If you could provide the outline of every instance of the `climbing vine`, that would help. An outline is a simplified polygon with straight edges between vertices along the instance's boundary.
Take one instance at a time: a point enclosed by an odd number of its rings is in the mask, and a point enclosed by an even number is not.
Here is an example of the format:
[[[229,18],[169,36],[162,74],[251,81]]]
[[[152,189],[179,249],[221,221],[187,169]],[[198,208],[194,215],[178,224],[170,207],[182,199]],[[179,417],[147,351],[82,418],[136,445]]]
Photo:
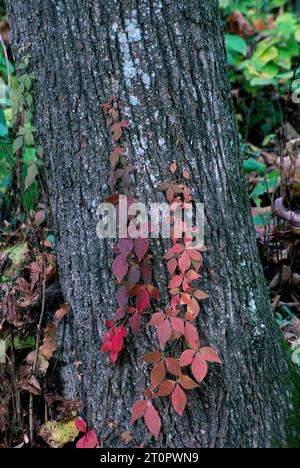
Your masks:
[[[189,188],[186,184],[189,177],[188,171],[180,168],[174,160],[169,168],[173,179],[161,184],[158,189],[163,191],[169,203],[171,216],[167,220],[170,225],[170,234],[172,245],[164,256],[170,277],[168,288],[171,303],[162,310],[155,311],[147,325],[156,328],[157,348],[142,357],[142,361],[153,366],[150,375],[150,385],[145,391],[145,398],[138,401],[132,407],[131,425],[142,418],[151,434],[158,440],[161,424],[161,418],[155,406],[155,401],[160,398],[170,398],[172,407],[180,416],[184,412],[187,402],[187,391],[197,389],[207,375],[209,362],[223,363],[213,348],[201,346],[199,333],[194,323],[200,313],[200,302],[208,297],[205,292],[192,286],[201,277],[199,271],[203,261],[202,253],[206,251],[204,245],[192,243],[197,230],[194,225],[189,228],[185,219],[178,224],[178,219],[172,215],[176,210],[191,209],[193,204]],[[112,266],[113,273],[118,284],[117,299],[118,308],[116,310],[114,320],[105,322],[109,330],[102,337],[102,351],[110,353],[110,362],[114,364],[125,343],[127,321],[135,335],[141,328],[141,315],[149,310],[151,299],[159,299],[159,293],[151,283],[152,279],[151,255],[148,240],[143,237],[120,239],[114,250],[115,257]],[[108,103],[102,105],[103,111],[108,118],[107,122],[112,132],[113,150],[110,155],[111,169],[109,175],[109,183],[113,193],[106,201],[118,205],[120,200],[120,190],[129,196],[129,205],[136,201],[130,193],[130,180],[135,168],[128,162],[125,147],[121,144],[124,129],[128,126],[128,122],[120,119],[120,108],[115,98],[111,97]],[[182,236],[178,236],[178,228],[180,228]],[[129,217],[128,223],[133,220]]]

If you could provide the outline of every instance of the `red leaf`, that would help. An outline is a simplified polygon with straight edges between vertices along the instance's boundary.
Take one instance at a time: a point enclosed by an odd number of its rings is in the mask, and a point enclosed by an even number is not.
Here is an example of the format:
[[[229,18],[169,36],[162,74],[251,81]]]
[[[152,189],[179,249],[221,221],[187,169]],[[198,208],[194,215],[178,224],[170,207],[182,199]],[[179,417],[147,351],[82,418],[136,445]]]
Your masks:
[[[153,326],[154,325],[159,326],[165,319],[165,315],[163,313],[159,312],[155,313],[154,313],[151,319],[148,324],[149,326]]]
[[[167,198],[169,202],[172,202],[174,198],[174,191],[171,185],[167,190],[166,193]]]
[[[181,299],[183,303],[187,305],[191,305],[191,297],[190,295],[186,293],[182,293],[181,295]]]
[[[113,125],[112,125],[111,129],[113,133],[113,135],[112,140],[116,142],[119,141],[122,135],[122,128],[119,122],[118,122]]]
[[[175,173],[177,169],[177,165],[175,161],[173,161],[170,166],[170,171],[173,175]]]
[[[172,278],[176,270],[177,266],[177,262],[176,258],[172,257],[174,258],[172,258],[168,261],[167,266],[170,275]]]
[[[170,320],[172,328],[174,331],[179,333],[182,335],[184,335],[184,321],[180,318],[175,317],[171,317]]]
[[[116,334],[113,337],[111,341],[112,345],[112,353],[118,353],[122,350],[124,343],[124,339],[121,330],[118,330]]]
[[[152,278],[152,269],[151,264],[143,260],[140,266],[140,270],[143,280],[146,284],[149,284],[151,282]]]
[[[159,299],[159,294],[158,290],[154,286],[149,284],[150,285],[146,285],[146,288],[150,297],[154,299]]]
[[[186,406],[187,400],[186,396],[183,390],[177,385],[175,389],[172,394],[171,399],[172,405],[176,412],[177,412],[181,417],[183,413]]]
[[[133,239],[120,239],[118,246],[120,250],[124,257],[127,257],[129,254],[133,249]]]
[[[143,361],[147,363],[151,363],[149,364],[155,363],[161,360],[163,355],[159,352],[158,351],[154,351],[149,353],[144,356],[143,355],[142,361]]]
[[[194,381],[194,380],[189,377],[185,375],[181,375],[178,381],[181,386],[185,389],[188,390],[192,390],[200,386]]]
[[[131,410],[132,414],[132,417],[130,423],[134,423],[137,420],[144,416],[147,410],[147,407],[148,405],[146,400],[139,400],[133,405]]]
[[[148,239],[142,238],[138,238],[134,240],[134,251],[137,257],[139,262],[141,262],[141,261],[148,250],[149,246],[149,244]]]
[[[190,177],[190,175],[188,171],[186,170],[184,170],[182,174],[185,179],[189,179]]]
[[[159,363],[155,365],[151,372],[150,379],[152,387],[155,388],[159,385],[165,380],[166,374],[166,370],[163,361],[160,361]]]
[[[187,250],[189,257],[190,255],[190,258],[198,262],[201,262],[202,260],[202,256],[197,250],[193,249],[189,249]]]
[[[90,430],[87,434],[78,441],[76,445],[76,448],[81,449],[92,449],[99,445],[99,443],[96,435],[94,431],[95,430]]]
[[[117,302],[119,306],[120,307],[124,307],[128,302],[128,291],[125,285],[124,285],[118,289],[117,296]]]
[[[195,353],[194,350],[185,350],[181,355],[179,361],[181,367],[183,367],[187,366],[191,364],[194,358]]]
[[[176,244],[170,248],[169,252],[171,252],[177,254],[182,253],[184,250],[184,246],[182,244],[178,243]]]
[[[161,385],[158,390],[157,395],[160,397],[164,397],[168,396],[173,392],[175,385],[175,381],[169,380],[165,380]]]
[[[129,319],[131,328],[134,335],[138,334],[139,330],[140,332],[141,324],[141,318],[139,313],[137,311],[133,316],[129,317],[131,318]]]
[[[161,347],[163,347],[170,338],[171,337],[172,329],[170,323],[168,319],[165,320],[159,325],[157,329],[157,334],[159,342]]]
[[[148,308],[150,304],[150,298],[146,288],[142,287],[137,297],[137,301],[136,305],[139,313],[141,313],[147,309],[149,309]]]
[[[87,431],[87,425],[85,421],[81,418],[80,417],[76,419],[75,424],[76,427],[79,432],[82,432],[86,433]]]
[[[185,250],[181,256],[178,262],[179,267],[182,272],[183,273],[184,273],[190,268],[191,264],[191,260],[186,250]]]
[[[182,282],[183,278],[183,275],[178,275],[173,278],[169,284],[168,288],[176,288],[180,286]]]
[[[131,287],[137,284],[140,278],[140,271],[139,267],[134,265],[129,269],[128,276],[128,281]]]
[[[194,297],[198,300],[203,300],[208,298],[209,297],[208,294],[203,291],[199,290],[198,290],[194,292]]]
[[[186,277],[191,281],[193,281],[199,279],[201,277],[198,273],[193,270],[189,270],[186,274]]]
[[[178,360],[174,358],[167,358],[166,361],[166,366],[169,373],[176,376],[177,377],[181,376],[182,373],[181,368],[181,367]]]
[[[197,353],[191,367],[193,375],[198,382],[202,382],[206,376],[208,371],[208,368],[206,360],[198,353]]]
[[[217,353],[213,348],[209,347],[204,347],[206,348],[201,348],[200,353],[201,351],[201,355],[206,361],[216,363],[222,364],[223,362],[219,357]]]
[[[128,263],[127,261],[122,254],[116,257],[113,262],[112,267],[113,272],[119,283],[121,282],[126,275],[128,270]]]
[[[145,423],[149,431],[153,434],[156,439],[158,441],[158,437],[161,426],[161,420],[158,413],[157,412],[152,404],[148,407],[148,408],[144,417]]]
[[[195,349],[199,347],[199,337],[197,329],[191,324],[190,323],[186,323],[185,326],[185,331],[184,335],[186,340],[190,345],[193,349]]]

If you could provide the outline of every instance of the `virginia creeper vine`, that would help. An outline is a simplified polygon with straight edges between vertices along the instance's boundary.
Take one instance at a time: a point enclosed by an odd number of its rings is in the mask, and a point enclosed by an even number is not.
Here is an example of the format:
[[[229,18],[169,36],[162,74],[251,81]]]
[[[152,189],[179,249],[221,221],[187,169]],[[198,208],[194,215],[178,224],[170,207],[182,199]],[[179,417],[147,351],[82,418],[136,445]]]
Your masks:
[[[158,189],[163,191],[170,206],[169,222],[172,245],[164,256],[170,276],[170,281],[168,286],[170,297],[170,305],[152,315],[148,325],[156,327],[158,348],[142,357],[142,361],[153,366],[150,375],[150,384],[145,393],[146,398],[136,402],[132,408],[131,425],[142,417],[151,435],[158,439],[161,426],[161,418],[154,405],[156,399],[170,397],[172,406],[179,415],[183,415],[187,402],[186,391],[197,389],[208,373],[208,362],[222,363],[215,350],[210,347],[201,347],[198,331],[194,324],[200,311],[200,302],[209,296],[203,291],[193,287],[193,283],[201,277],[199,273],[203,260],[202,254],[207,249],[202,245],[192,244],[197,229],[195,225],[188,229],[185,219],[179,223],[172,213],[179,209],[192,208],[193,203],[189,189],[185,183],[189,178],[189,172],[181,169],[174,160],[170,167],[173,180],[161,184]],[[137,334],[141,327],[141,315],[149,309],[151,299],[159,299],[159,293],[151,283],[152,279],[151,257],[148,240],[141,237],[134,239],[128,238],[120,240],[114,251],[115,257],[112,267],[113,272],[118,284],[117,300],[118,306],[116,310],[114,320],[105,322],[109,329],[102,337],[103,344],[102,351],[110,353],[110,362],[115,363],[123,347],[126,334],[125,324],[129,321],[133,334]],[[134,167],[128,163],[125,148],[121,143],[124,128],[128,127],[128,122],[120,119],[119,105],[112,96],[108,103],[102,105],[103,111],[108,118],[108,124],[111,128],[114,148],[110,155],[111,167],[109,175],[109,184],[114,193],[106,201],[118,205],[120,200],[120,187],[129,197],[129,205],[136,201],[130,194],[130,182]],[[182,236],[178,236],[178,228],[181,228]]]

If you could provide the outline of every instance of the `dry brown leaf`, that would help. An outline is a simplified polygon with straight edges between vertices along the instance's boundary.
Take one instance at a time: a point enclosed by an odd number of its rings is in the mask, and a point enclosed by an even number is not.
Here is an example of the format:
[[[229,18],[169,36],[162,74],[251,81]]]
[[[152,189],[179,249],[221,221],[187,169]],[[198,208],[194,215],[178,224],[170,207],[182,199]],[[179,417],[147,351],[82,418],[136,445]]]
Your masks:
[[[56,325],[59,324],[62,319],[69,311],[69,304],[64,303],[58,310],[57,310],[54,317],[54,322],[55,320]]]
[[[41,345],[39,349],[41,354],[45,359],[50,360],[53,356],[54,353],[56,349],[55,338],[56,340],[56,328],[54,324],[49,324],[45,329],[44,334],[43,345]]]
[[[18,385],[21,389],[26,391],[34,395],[41,395],[42,391],[40,385],[35,376],[32,375],[30,378],[22,378]]]
[[[234,11],[230,16],[228,16],[227,20],[229,24],[229,29],[231,33],[236,34],[244,38],[252,37],[255,33],[255,31],[248,21],[242,13],[238,11]]]
[[[130,430],[126,430],[126,431],[122,433],[120,437],[121,437],[122,442],[126,445],[130,442],[133,438],[132,434]]]

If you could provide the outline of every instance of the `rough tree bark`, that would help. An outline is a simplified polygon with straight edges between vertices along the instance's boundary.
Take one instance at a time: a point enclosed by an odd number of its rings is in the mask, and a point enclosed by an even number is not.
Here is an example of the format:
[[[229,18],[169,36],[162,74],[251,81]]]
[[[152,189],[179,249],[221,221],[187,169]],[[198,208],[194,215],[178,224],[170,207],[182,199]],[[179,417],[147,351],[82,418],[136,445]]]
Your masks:
[[[107,184],[109,133],[99,107],[112,93],[125,104],[123,114],[130,122],[128,137],[129,160],[137,167],[136,196],[146,203],[158,201],[157,184],[166,179],[170,160],[182,158],[191,173],[191,186],[194,198],[205,203],[207,253],[203,287],[211,294],[198,321],[203,333],[202,342],[214,346],[224,360],[224,366],[214,366],[199,391],[195,391],[183,418],[175,416],[172,410],[162,404],[165,425],[158,445],[173,447],[269,447],[275,437],[284,438],[284,421],[289,399],[288,369],[270,306],[256,247],[242,167],[233,108],[228,80],[223,35],[217,1],[96,0],[8,0],[8,7],[15,55],[22,45],[31,53],[31,66],[37,77],[35,89],[36,122],[45,153],[45,165],[56,231],[57,253],[65,299],[71,306],[63,352],[62,384],[66,395],[77,396],[84,404],[87,421],[100,432],[104,446],[123,446],[113,429],[107,427],[107,421],[116,421],[121,431],[128,426],[130,408],[147,384],[148,372],[138,359],[145,352],[153,349],[151,333],[144,333],[130,342],[111,380],[111,369],[106,366],[106,356],[100,353],[100,335],[105,331],[104,320],[111,317],[115,308],[114,289],[111,271],[112,254],[110,248],[96,237],[96,206],[110,193]],[[167,275],[161,260],[165,247],[163,242],[151,241],[156,254],[155,279],[161,291],[166,291]],[[143,425],[134,430],[135,440],[141,442],[145,435]],[[81,140],[86,135],[89,145],[81,150]],[[79,380],[75,361],[81,361]]]

